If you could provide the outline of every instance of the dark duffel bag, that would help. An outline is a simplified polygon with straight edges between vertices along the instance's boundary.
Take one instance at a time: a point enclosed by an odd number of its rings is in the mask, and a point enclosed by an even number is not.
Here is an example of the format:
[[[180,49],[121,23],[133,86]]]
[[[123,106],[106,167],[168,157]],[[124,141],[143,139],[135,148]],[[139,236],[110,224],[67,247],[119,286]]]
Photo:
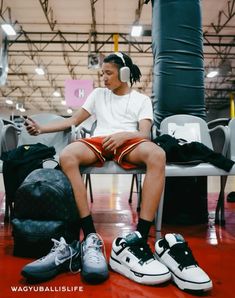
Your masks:
[[[14,255],[31,257],[33,256],[38,257],[41,253],[36,246],[41,246],[43,251],[49,251],[52,243],[49,239],[53,238],[58,239],[62,236],[70,243],[74,238],[78,239],[80,230],[79,217],[71,185],[65,174],[61,170],[44,168],[35,170],[29,174],[18,189],[15,196],[14,217],[12,221],[13,226],[14,250]],[[33,246],[35,251],[33,253]]]

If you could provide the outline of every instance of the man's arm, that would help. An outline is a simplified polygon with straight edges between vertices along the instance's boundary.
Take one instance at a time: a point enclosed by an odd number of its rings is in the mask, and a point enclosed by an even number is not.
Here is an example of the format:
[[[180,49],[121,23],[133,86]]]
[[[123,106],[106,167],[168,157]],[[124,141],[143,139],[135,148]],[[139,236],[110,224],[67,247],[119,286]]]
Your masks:
[[[52,122],[45,125],[43,125],[39,124],[32,119],[31,118],[27,118],[25,122],[26,130],[27,128],[28,133],[32,135],[36,135],[44,133],[48,133],[60,131],[63,131],[69,128],[73,125],[78,125],[91,116],[85,109],[81,108],[79,108],[74,114],[74,115],[68,118],[62,119],[64,120]]]
[[[151,129],[152,121],[148,119],[144,119],[139,121],[139,127],[138,131],[132,132],[123,132],[115,133],[106,137],[103,142],[103,146],[106,150],[110,150],[112,151],[116,149],[120,146],[126,141],[130,139],[137,138],[141,138],[150,139],[150,133]]]

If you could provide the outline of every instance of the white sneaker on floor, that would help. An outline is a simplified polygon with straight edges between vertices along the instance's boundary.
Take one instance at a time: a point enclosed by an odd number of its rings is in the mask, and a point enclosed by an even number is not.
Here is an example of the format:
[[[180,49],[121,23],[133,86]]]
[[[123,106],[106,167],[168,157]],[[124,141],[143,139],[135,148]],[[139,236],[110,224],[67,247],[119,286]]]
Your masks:
[[[114,240],[112,245],[112,249],[110,259],[110,265],[113,270],[139,283],[151,285],[158,284],[165,282],[171,278],[171,275],[167,267],[158,261],[150,249],[146,241],[141,237],[140,233],[136,231],[136,232],[129,234],[124,238],[119,237]]]
[[[21,274],[29,280],[34,281],[45,281],[50,279],[62,272],[70,271],[75,273],[79,272],[81,268],[80,247],[80,243],[75,240],[71,244],[67,244],[64,238],[62,236],[60,240],[52,239],[54,245],[50,252],[45,256],[24,266],[21,272]]]
[[[104,248],[104,244],[102,238],[96,233],[90,233],[82,243],[81,246],[81,263],[82,267],[81,274],[86,281],[90,283],[100,283],[106,280],[109,276],[108,265],[106,260]]]
[[[206,291],[212,289],[212,282],[208,275],[198,266],[198,264],[194,258],[191,250],[188,246],[183,237],[179,234],[166,234],[165,237],[157,241],[155,245],[156,254],[158,259],[164,264],[168,267],[171,272],[173,280],[178,287],[183,290],[187,290]]]

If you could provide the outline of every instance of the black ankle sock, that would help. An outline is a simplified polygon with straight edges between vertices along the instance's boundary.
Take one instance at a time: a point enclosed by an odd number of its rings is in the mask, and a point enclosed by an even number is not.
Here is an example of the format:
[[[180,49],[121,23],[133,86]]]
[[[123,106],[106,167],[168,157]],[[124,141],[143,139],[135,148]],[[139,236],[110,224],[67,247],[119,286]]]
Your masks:
[[[91,215],[89,215],[83,218],[81,218],[81,225],[84,235],[84,239],[91,233],[96,233],[96,230],[94,226],[93,220]]]
[[[152,221],[148,221],[141,218],[140,217],[138,222],[137,229],[137,230],[142,236],[146,241],[148,238],[149,231],[152,224]]]

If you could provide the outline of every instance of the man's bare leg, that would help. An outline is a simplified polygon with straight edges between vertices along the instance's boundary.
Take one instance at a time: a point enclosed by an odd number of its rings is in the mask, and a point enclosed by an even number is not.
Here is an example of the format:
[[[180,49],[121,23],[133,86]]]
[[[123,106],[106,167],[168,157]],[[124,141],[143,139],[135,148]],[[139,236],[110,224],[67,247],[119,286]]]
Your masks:
[[[79,170],[79,166],[84,165],[89,165],[97,161],[97,157],[94,153],[88,146],[81,142],[76,142],[67,146],[62,152],[60,156],[60,163],[63,171],[67,176],[71,183],[81,220],[81,225],[84,235],[84,239],[81,245],[81,273],[83,277],[87,282],[95,283],[101,282],[107,279],[109,275],[108,267],[106,259],[103,253],[103,241],[99,235],[96,232],[90,212],[87,200],[87,192]]]
[[[71,183],[76,202],[80,217],[83,218],[89,215],[90,212],[87,200],[87,192],[82,178],[79,170],[79,166],[84,165],[84,166],[94,164],[98,159],[95,154],[88,146],[81,142],[75,142],[70,144],[64,148],[60,155],[60,164],[64,173],[65,173]]]
[[[155,215],[156,210],[160,199],[164,181],[165,158],[165,154],[163,150],[153,143],[149,142],[143,142],[136,146],[136,148],[127,155],[125,159],[132,163],[140,165],[146,165],[147,170],[144,181],[140,216],[136,231],[133,232],[124,237],[118,237],[113,241],[110,261],[110,265],[113,270],[118,272],[139,283],[154,285],[168,281],[172,277],[167,267],[157,260],[151,250],[147,242],[148,233]]]
[[[165,180],[165,152],[159,147],[155,144],[151,142],[144,142],[139,145],[125,157],[126,160],[132,163],[146,166],[146,173],[143,185],[142,192],[142,198],[140,215],[137,227],[137,231],[141,233],[142,237],[146,239],[148,238],[148,234],[157,210],[163,189],[164,184]]]
[[[151,142],[143,142],[137,146],[134,150],[129,153],[125,158],[128,161],[135,164],[146,165],[146,173],[143,185],[142,194],[142,199],[141,206],[140,217],[146,220],[151,221],[153,220],[162,194],[163,188],[165,181],[165,152],[159,147],[155,144]]]

